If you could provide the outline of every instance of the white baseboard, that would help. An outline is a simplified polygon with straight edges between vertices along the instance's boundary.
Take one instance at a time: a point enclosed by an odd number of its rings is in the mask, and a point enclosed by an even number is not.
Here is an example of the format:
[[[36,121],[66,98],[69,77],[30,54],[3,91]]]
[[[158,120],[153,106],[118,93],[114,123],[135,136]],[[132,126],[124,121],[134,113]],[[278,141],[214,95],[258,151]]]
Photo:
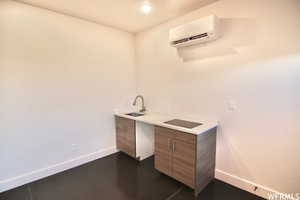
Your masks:
[[[0,180],[0,193],[20,186],[29,183],[52,175],[81,165],[112,154],[118,152],[115,146],[105,149],[85,155],[76,158],[60,163],[44,168],[37,170],[24,174],[4,180]],[[252,182],[234,175],[225,172],[221,170],[216,169],[215,174],[215,178],[227,183],[236,187],[254,194],[263,198],[267,199],[269,198],[268,194],[282,194],[282,193],[261,185]],[[254,191],[255,186],[258,188]]]
[[[234,175],[230,174],[220,170],[216,169],[215,174],[215,178],[234,186],[241,189],[249,192],[258,196],[262,197],[266,199],[269,199],[269,195],[272,194],[283,194],[279,192],[269,188],[252,182]],[[257,188],[255,191],[255,187]]]
[[[0,193],[17,187],[26,184],[55,174],[64,171],[81,165],[117,152],[117,151],[116,147],[112,147],[105,149],[85,155],[69,160],[44,168],[40,169],[24,174],[4,180],[0,180]]]

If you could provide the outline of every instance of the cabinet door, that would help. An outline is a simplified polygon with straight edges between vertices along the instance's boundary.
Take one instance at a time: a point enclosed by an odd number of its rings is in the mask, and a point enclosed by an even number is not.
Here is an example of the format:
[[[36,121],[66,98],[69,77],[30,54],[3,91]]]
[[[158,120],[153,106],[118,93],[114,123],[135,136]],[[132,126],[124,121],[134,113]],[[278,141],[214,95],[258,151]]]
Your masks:
[[[164,131],[164,128],[159,127],[155,127],[155,168],[161,172],[167,175],[171,176],[171,169],[172,165],[171,160],[171,143],[172,141],[171,136],[168,132]]]
[[[135,158],[136,156],[136,145],[135,126],[135,121],[133,120],[128,119],[119,117],[116,117],[116,141],[117,149],[121,150],[122,151]]]
[[[196,145],[192,143],[190,143],[180,140],[174,139],[172,145],[172,176],[179,181],[193,188],[195,187],[195,171],[196,149]]]

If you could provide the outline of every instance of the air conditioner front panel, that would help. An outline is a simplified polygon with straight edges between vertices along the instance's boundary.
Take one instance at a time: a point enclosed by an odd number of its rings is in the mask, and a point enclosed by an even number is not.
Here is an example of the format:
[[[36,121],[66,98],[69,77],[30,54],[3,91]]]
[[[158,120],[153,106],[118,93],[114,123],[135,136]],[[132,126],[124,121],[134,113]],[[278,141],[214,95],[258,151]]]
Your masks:
[[[173,46],[186,46],[199,43],[204,42],[210,41],[216,39],[218,34],[218,19],[217,17],[212,15],[212,16],[205,17],[201,19],[193,21],[193,22],[171,29],[169,35],[170,44]]]

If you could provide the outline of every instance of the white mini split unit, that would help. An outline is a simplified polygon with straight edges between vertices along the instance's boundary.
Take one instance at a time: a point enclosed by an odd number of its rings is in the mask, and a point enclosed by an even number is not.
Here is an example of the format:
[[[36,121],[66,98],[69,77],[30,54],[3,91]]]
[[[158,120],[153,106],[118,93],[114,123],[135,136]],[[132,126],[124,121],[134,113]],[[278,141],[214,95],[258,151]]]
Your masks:
[[[214,40],[216,40],[219,36],[219,20],[216,16],[212,15],[197,20],[187,24],[171,29],[169,33],[169,38],[171,46],[178,47],[189,46],[197,44],[204,43]]]

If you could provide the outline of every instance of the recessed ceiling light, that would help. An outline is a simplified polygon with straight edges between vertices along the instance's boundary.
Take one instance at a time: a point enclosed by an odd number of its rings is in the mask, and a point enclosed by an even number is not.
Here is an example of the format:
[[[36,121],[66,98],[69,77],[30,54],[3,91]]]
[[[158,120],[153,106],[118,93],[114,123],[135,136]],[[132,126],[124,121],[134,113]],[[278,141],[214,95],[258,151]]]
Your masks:
[[[142,13],[147,14],[148,14],[152,11],[152,7],[148,2],[144,2],[141,7],[142,8],[140,8]]]

